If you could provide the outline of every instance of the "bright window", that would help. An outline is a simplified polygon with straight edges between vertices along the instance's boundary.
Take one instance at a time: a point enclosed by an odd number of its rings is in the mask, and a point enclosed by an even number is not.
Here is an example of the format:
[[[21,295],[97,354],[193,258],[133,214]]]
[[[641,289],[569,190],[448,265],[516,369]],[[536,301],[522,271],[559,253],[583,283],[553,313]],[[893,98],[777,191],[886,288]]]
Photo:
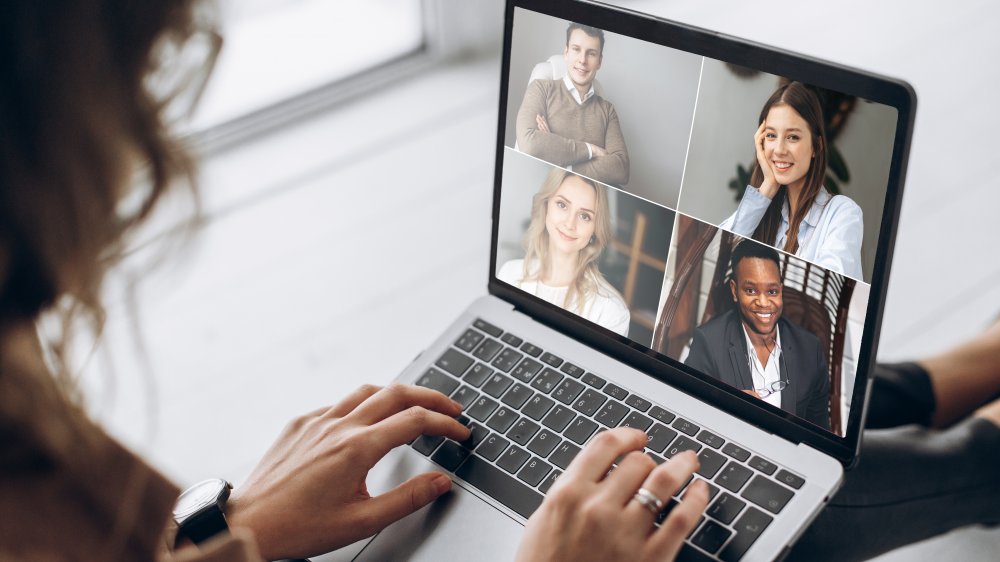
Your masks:
[[[220,4],[222,33],[224,45],[211,79],[190,125],[194,131],[203,131],[361,73],[421,49],[425,42],[422,2],[418,0],[222,0]]]

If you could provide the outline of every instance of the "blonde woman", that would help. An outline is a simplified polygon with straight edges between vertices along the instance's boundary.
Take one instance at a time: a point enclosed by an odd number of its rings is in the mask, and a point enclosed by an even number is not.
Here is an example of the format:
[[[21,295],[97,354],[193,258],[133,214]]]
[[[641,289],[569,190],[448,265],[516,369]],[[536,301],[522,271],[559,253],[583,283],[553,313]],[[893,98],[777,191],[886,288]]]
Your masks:
[[[598,268],[598,260],[604,248],[612,239],[613,233],[610,221],[606,187],[562,169],[555,169],[549,175],[532,201],[531,221],[525,237],[525,258],[505,262],[496,273],[499,279],[580,316],[620,335],[627,336],[630,317],[629,311],[621,295],[603,276]]]

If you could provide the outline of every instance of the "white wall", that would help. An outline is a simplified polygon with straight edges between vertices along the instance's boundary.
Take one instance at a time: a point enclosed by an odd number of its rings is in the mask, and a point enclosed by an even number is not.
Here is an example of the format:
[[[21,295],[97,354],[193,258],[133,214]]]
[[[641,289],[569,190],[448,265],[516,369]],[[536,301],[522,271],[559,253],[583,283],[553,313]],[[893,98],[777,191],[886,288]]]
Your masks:
[[[690,131],[702,58],[612,33],[607,33],[602,68],[596,73],[607,100],[613,104],[618,114],[630,159],[630,180],[624,189],[641,197],[672,208],[676,208],[684,160]],[[569,22],[517,9],[515,13],[514,35],[512,41],[505,136],[507,146],[514,147],[515,137],[514,123],[533,67],[553,55],[563,53],[565,46],[565,32]]]

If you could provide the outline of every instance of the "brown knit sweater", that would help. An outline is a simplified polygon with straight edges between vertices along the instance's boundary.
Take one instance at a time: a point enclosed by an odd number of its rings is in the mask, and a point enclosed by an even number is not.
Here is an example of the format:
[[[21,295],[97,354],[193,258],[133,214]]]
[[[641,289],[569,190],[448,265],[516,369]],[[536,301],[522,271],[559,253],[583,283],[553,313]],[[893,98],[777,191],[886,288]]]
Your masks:
[[[625,185],[629,179],[629,158],[617,115],[611,103],[595,94],[581,104],[577,103],[562,80],[534,80],[529,85],[517,116],[516,133],[519,150],[559,166],[572,166],[575,172],[601,182],[614,185]],[[590,158],[586,143],[604,148],[609,155]],[[537,129],[536,118],[537,114],[545,118],[550,132],[545,132]]]

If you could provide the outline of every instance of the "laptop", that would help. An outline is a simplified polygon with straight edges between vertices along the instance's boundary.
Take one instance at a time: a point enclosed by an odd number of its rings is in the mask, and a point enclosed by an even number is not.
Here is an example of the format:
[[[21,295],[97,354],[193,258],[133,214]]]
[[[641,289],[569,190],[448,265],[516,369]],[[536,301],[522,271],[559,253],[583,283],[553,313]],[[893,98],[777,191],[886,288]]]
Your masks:
[[[686,450],[697,451],[702,466],[694,477],[709,483],[710,501],[699,526],[688,536],[680,557],[689,560],[770,560],[781,557],[839,488],[846,470],[856,462],[880,329],[916,104],[915,94],[907,83],[589,0],[506,0],[488,290],[397,377],[398,382],[436,388],[466,406],[463,420],[473,428],[473,438],[462,444],[428,436],[395,450],[373,470],[368,481],[374,494],[431,469],[451,473],[455,482],[452,493],[389,527],[378,536],[314,560],[512,560],[527,520],[570,461],[599,432],[622,425],[640,428],[650,435],[646,450],[659,463]],[[797,219],[760,198],[795,197],[790,186],[765,195],[761,158],[769,167],[774,184],[795,186],[799,197],[812,190],[810,210]],[[800,234],[793,253],[780,229],[760,230],[766,220],[795,222]],[[812,132],[820,122],[825,133],[821,141]]]

